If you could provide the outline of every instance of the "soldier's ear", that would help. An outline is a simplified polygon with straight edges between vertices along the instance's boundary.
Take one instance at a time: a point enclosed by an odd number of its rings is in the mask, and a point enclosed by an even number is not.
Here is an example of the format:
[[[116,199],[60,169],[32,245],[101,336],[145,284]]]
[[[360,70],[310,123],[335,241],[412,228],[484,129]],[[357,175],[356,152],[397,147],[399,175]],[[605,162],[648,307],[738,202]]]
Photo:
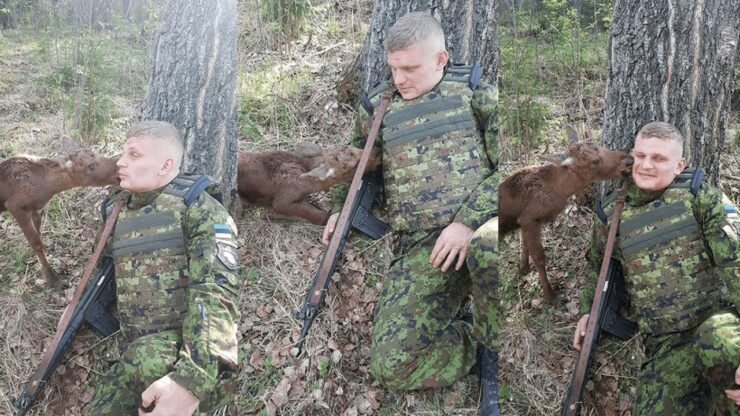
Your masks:
[[[437,71],[440,71],[444,69],[447,63],[449,58],[449,54],[446,50],[442,50],[437,54],[436,61],[436,65]]]
[[[174,160],[170,158],[169,158],[167,159],[166,159],[162,166],[160,170],[160,176],[165,176],[169,174],[173,168],[174,166]]]
[[[677,164],[675,173],[678,174],[679,174],[684,170],[686,166],[686,162],[685,158],[682,157]]]

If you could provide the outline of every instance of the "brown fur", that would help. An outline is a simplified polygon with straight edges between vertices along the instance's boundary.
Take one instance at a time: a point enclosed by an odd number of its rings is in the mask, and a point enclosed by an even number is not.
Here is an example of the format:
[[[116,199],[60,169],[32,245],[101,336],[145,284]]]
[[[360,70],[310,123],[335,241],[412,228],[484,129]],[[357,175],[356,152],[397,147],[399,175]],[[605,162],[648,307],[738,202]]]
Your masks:
[[[28,242],[39,258],[46,280],[50,285],[58,286],[59,282],[55,272],[49,267],[45,254],[40,232],[41,218],[38,211],[43,208],[53,195],[74,187],[111,185],[118,183],[116,164],[117,159],[99,156],[87,150],[80,150],[72,139],[65,136],[62,140],[67,156],[59,159],[37,159],[19,156],[10,158],[0,163],[0,212],[7,210],[15,218]]]
[[[325,225],[330,214],[304,201],[308,195],[327,190],[338,184],[351,181],[363,150],[350,146],[343,146],[335,148],[308,152],[304,149],[299,150],[302,154],[279,151],[262,153],[240,152],[238,156],[238,192],[242,201],[270,208],[263,212],[263,218],[303,218],[314,224]],[[380,154],[376,150],[371,154],[365,173],[375,170],[380,163]]]
[[[590,183],[601,180],[618,179],[629,173],[632,161],[631,157],[625,153],[617,151],[611,151],[593,144],[574,144],[568,150],[568,159],[558,164],[550,164],[519,169],[501,183],[499,190],[500,206],[499,229],[501,237],[521,227],[522,231],[522,251],[520,261],[520,273],[525,274],[529,273],[529,256],[531,256],[543,288],[545,302],[553,303],[554,295],[545,272],[545,253],[541,241],[541,225],[555,219],[564,209],[570,196],[584,191]]]

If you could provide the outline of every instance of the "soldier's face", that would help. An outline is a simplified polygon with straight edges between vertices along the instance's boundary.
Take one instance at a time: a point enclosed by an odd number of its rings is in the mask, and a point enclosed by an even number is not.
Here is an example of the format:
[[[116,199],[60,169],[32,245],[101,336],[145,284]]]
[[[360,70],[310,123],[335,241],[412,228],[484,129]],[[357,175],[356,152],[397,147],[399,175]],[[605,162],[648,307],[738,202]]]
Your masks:
[[[388,52],[387,61],[392,73],[394,83],[403,99],[410,100],[426,94],[441,80],[448,57],[448,53],[433,42],[421,42],[410,46],[404,49]]]
[[[163,180],[169,175],[172,165],[172,159],[168,159],[157,145],[157,141],[146,137],[130,137],[124,145],[122,157],[117,161],[118,172],[121,188],[133,192],[147,192],[163,186]]]
[[[638,188],[649,191],[657,191],[668,187],[673,181],[676,175],[683,171],[685,164],[680,145],[676,140],[665,140],[657,138],[645,138],[638,135],[631,153],[634,160],[632,168],[632,178]]]

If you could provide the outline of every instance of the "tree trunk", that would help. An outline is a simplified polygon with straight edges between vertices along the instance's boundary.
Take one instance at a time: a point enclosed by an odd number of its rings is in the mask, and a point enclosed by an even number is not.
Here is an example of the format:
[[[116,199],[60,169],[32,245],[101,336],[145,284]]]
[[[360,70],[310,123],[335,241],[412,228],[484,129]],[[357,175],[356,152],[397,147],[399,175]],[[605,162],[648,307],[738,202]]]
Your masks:
[[[704,167],[715,186],[719,175],[719,157],[726,135],[734,72],[734,62],[740,39],[740,0],[656,0],[635,2],[619,0],[615,4],[609,48],[609,70],[606,91],[602,142],[611,148],[628,149],[633,145],[635,136],[641,126],[652,121],[665,121],[674,124],[684,135],[686,142],[684,155],[690,165]]]
[[[340,82],[340,89],[360,89],[367,91],[390,76],[386,61],[386,53],[383,43],[386,33],[397,19],[410,11],[428,11],[439,20],[446,35],[447,46],[451,62],[472,64],[479,61],[483,69],[483,79],[492,84],[497,78],[498,70],[497,13],[497,0],[458,0],[454,1],[444,0],[375,0],[372,18],[363,50],[351,70],[360,79],[347,86],[344,81]]]
[[[210,175],[219,181],[227,205],[233,214],[236,206],[236,155],[238,150],[236,108],[237,50],[237,0],[207,0],[183,1],[169,0],[162,11],[160,25],[151,60],[148,92],[144,106],[144,118],[170,122],[182,132],[186,147],[183,171]]]

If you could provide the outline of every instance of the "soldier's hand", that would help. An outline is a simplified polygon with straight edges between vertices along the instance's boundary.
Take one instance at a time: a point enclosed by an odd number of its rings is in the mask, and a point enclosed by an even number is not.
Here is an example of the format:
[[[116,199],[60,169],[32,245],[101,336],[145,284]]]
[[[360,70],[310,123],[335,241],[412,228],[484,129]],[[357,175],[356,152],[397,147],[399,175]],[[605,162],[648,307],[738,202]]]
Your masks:
[[[441,267],[441,271],[446,272],[457,257],[457,262],[455,266],[455,270],[460,270],[465,260],[468,248],[473,237],[474,231],[460,222],[453,222],[444,229],[436,241],[429,259],[435,269]]]
[[[188,390],[167,376],[164,376],[151,384],[141,395],[141,406],[138,411],[139,416],[175,416],[192,415],[199,405],[199,399]],[[151,411],[144,411],[153,407]]]
[[[339,213],[333,213],[329,218],[325,227],[322,238],[322,242],[324,245],[328,245],[330,241],[330,238],[334,231],[336,226],[337,220],[338,222]]]
[[[581,350],[583,338],[585,337],[589,314],[586,314],[581,317],[576,326],[575,333],[574,331],[573,345],[572,343],[573,348],[579,351]]]
[[[736,405],[740,405],[740,389],[726,389],[725,392],[727,396],[730,400],[734,401]],[[740,367],[739,365],[735,373],[735,383],[739,385],[740,385]]]

